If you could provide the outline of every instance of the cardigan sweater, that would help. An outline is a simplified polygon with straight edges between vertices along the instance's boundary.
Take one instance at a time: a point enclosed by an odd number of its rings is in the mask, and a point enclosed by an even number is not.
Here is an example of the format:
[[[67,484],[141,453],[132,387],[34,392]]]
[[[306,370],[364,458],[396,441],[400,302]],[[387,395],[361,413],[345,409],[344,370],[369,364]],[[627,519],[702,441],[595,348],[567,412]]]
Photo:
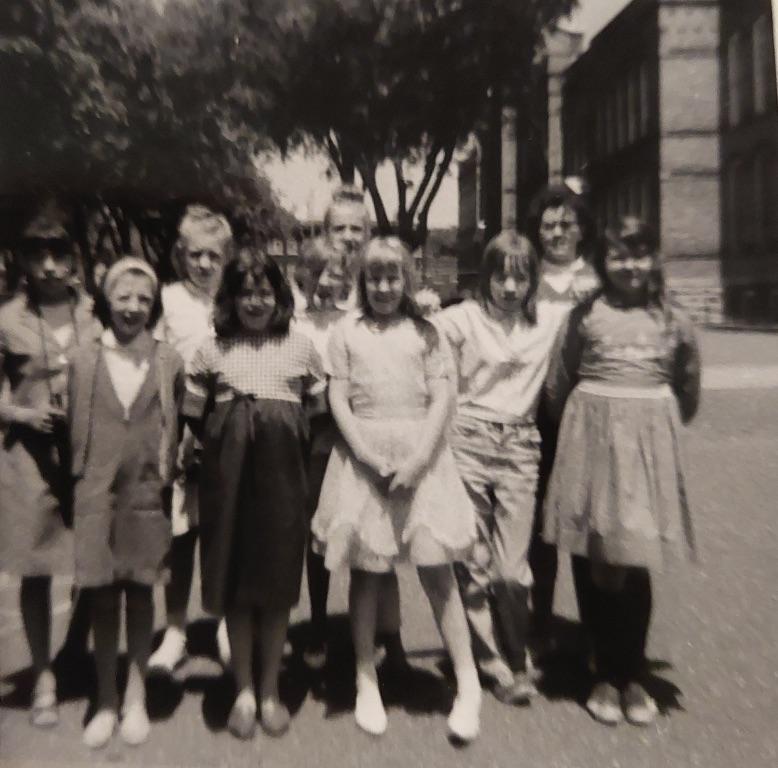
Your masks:
[[[89,459],[90,442],[97,366],[101,353],[100,341],[78,348],[70,364],[69,387],[69,421],[72,452],[72,475],[77,478],[82,475]],[[180,355],[166,343],[157,341],[154,346],[162,420],[162,439],[160,445],[160,476],[165,485],[170,485],[174,479],[179,438],[179,407],[183,394],[184,364]]]

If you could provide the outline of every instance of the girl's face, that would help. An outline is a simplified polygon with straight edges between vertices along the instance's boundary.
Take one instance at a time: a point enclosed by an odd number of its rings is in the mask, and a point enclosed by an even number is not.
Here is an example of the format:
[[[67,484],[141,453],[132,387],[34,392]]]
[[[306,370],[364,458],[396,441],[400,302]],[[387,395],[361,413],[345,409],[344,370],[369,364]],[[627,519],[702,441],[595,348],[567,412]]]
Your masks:
[[[498,309],[508,313],[517,313],[521,311],[530,287],[529,277],[510,264],[507,258],[504,264],[493,272],[489,284],[490,294],[492,302]]]
[[[249,333],[262,333],[267,329],[276,306],[276,298],[271,284],[264,274],[259,281],[249,274],[246,278],[242,288],[235,301],[236,311],[240,322],[245,331]]]
[[[650,253],[641,254],[627,249],[621,249],[610,246],[606,254],[605,269],[608,280],[617,293],[629,301],[637,300],[645,295],[651,273],[654,266],[654,255]]]
[[[62,241],[41,241],[30,248],[25,255],[26,275],[42,298],[54,300],[66,295],[73,267],[73,257],[67,244]]]
[[[184,258],[184,265],[188,278],[195,287],[207,293],[213,292],[217,286],[224,262],[224,254],[214,250],[191,250],[187,249]]]
[[[398,311],[403,298],[405,287],[405,280],[402,270],[402,266],[399,259],[386,260],[368,259],[365,268],[365,289],[367,300],[375,316],[390,317]]]
[[[560,206],[547,208],[542,212],[539,228],[539,238],[543,252],[543,259],[553,264],[560,266],[571,264],[578,257],[578,249],[582,235],[576,212],[568,206],[562,205]]]
[[[107,297],[110,309],[111,325],[115,335],[120,342],[129,342],[141,333],[147,326],[155,300],[154,287],[148,275],[131,272],[127,272],[120,276],[112,289],[111,294]]]
[[[342,298],[346,282],[345,275],[341,269],[334,265],[328,265],[322,272],[317,283],[314,293],[314,301],[317,306],[321,308],[330,308],[334,306],[336,302]]]

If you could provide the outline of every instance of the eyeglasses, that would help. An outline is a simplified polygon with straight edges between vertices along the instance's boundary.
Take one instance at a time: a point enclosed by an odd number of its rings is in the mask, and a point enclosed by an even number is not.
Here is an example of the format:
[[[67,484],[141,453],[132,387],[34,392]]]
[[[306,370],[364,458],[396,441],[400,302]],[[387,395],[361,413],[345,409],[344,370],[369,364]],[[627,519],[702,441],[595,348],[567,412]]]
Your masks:
[[[56,257],[63,257],[71,254],[71,243],[67,240],[58,238],[54,239],[42,238],[31,238],[24,241],[21,247],[21,252],[24,257],[29,258],[39,258],[51,253]]]

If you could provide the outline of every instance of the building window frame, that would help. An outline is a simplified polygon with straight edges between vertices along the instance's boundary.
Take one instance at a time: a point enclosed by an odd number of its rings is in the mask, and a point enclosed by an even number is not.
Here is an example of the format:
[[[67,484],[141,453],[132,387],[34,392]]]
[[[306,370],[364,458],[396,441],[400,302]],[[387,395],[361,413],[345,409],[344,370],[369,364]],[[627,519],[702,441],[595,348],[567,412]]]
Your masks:
[[[735,127],[739,125],[743,116],[743,96],[741,89],[742,74],[741,76],[742,58],[741,50],[743,46],[742,37],[742,31],[736,30],[727,41],[726,64],[726,75],[727,91],[726,96],[727,112],[727,122],[730,127]]]

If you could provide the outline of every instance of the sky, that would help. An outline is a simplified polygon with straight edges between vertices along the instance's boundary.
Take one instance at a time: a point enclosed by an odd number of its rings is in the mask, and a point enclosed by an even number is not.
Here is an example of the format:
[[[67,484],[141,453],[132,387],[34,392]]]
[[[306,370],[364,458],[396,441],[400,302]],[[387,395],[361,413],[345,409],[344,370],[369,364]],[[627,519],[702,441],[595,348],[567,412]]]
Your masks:
[[[285,159],[278,157],[265,157],[260,165],[270,179],[282,205],[299,218],[304,220],[321,218],[332,190],[339,183],[324,155],[309,155],[299,152]],[[560,23],[565,29],[582,32],[586,43],[631,0],[579,0],[578,7],[569,18]],[[457,192],[456,163],[452,162],[451,167],[431,207],[429,221],[430,226],[434,228],[456,226],[458,205]],[[393,216],[397,206],[394,173],[390,166],[378,170],[378,185],[389,214]]]

